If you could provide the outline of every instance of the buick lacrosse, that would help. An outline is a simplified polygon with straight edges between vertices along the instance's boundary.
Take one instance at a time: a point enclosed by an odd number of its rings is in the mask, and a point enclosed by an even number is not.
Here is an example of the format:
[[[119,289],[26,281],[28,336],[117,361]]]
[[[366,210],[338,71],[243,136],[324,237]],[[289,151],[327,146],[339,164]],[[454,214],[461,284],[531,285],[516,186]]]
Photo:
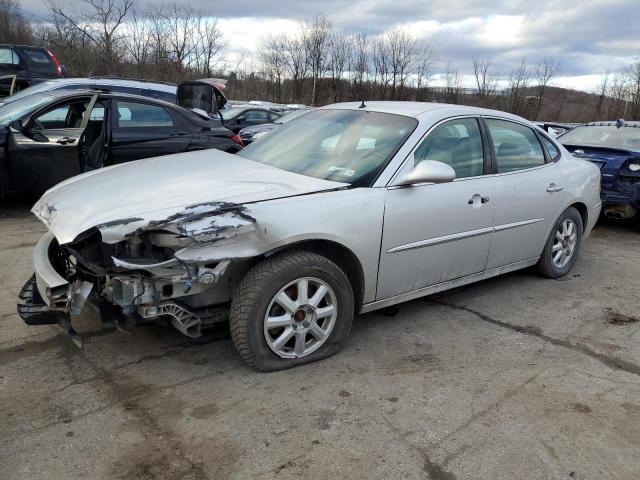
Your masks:
[[[339,351],[349,337],[353,316],[533,265],[544,275],[553,278],[565,276],[574,266],[582,242],[592,229],[600,212],[600,172],[595,165],[575,157],[527,120],[506,113],[463,106],[406,102],[360,102],[331,105],[308,113],[284,125],[235,155],[213,150],[179,154],[118,165],[76,176],[48,190],[32,209],[49,230],[36,245],[33,256],[35,273],[20,292],[19,314],[27,324],[60,324],[77,341],[71,319],[91,302],[104,320],[128,329],[141,322],[167,322],[189,337],[199,337],[203,327],[228,320],[236,350],[251,367],[265,371],[281,369],[324,358]]]

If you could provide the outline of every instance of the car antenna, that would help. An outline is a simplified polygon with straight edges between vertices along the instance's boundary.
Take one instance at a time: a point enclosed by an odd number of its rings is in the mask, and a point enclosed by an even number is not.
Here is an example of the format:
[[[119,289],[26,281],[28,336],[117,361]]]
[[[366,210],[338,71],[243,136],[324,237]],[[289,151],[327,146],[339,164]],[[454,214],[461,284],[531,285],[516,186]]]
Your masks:
[[[363,99],[360,106],[357,108],[366,108],[366,106],[364,100],[365,99]]]

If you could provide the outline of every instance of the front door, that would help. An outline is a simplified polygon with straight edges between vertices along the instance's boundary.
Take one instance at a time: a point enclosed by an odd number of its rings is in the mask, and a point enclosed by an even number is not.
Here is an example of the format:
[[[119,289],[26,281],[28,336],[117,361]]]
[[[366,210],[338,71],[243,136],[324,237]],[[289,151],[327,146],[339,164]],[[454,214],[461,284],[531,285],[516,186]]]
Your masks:
[[[21,131],[12,130],[8,145],[8,161],[13,186],[17,190],[41,193],[54,185],[83,171],[82,161],[83,135],[89,122],[89,117],[98,96],[63,101],[36,114],[24,124]]]
[[[551,228],[563,207],[566,193],[563,189],[563,179],[558,165],[552,162],[544,150],[535,132],[530,128],[524,125],[500,119],[486,118],[485,122],[493,147],[495,159],[495,230],[492,240],[487,269],[495,268],[522,261],[531,260],[540,256]]]
[[[488,174],[489,162],[489,152],[481,134],[477,118],[459,118],[442,123],[430,132],[416,150],[414,156],[414,165],[423,160],[435,160],[449,164],[456,172],[456,181],[440,184],[423,184],[406,187],[390,187],[386,195],[383,236],[380,260],[377,300],[383,299],[485,270],[493,228],[494,206],[494,178]]]

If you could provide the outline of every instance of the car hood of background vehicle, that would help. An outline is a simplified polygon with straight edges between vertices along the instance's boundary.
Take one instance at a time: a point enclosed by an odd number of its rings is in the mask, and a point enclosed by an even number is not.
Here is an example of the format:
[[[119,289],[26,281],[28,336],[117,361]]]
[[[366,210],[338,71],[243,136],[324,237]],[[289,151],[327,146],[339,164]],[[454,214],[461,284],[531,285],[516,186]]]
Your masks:
[[[126,234],[153,222],[160,222],[187,209],[223,203],[226,207],[347,187],[347,184],[319,179],[286,171],[217,150],[205,150],[143,160],[122,164],[83,174],[60,183],[45,193],[31,211],[45,223],[61,244],[71,242],[80,234],[93,227],[97,227],[103,232],[103,241],[110,243],[121,240]]]

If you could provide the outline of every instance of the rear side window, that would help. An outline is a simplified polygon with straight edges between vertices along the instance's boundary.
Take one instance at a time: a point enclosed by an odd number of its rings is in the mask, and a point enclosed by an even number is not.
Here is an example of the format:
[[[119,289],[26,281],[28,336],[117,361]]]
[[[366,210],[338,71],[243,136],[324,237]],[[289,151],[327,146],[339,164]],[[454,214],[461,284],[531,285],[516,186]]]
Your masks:
[[[481,133],[476,118],[465,118],[450,121],[437,126],[426,138],[418,148],[414,155],[416,164],[424,160],[430,160],[442,162],[451,166],[456,171],[456,178],[462,178],[482,175],[484,168],[484,158]]]
[[[21,49],[28,59],[30,61],[34,63],[41,64],[47,64],[51,63],[51,58],[42,50],[38,49],[26,48]]]
[[[171,114],[164,108],[159,106],[133,102],[126,102],[118,101],[116,108],[116,123],[118,127],[173,127],[174,123]]]
[[[18,65],[20,62],[19,58],[12,48],[1,47],[0,50],[0,64]]]
[[[551,161],[553,161],[557,160],[560,155],[559,149],[557,148],[555,144],[545,137],[541,135],[540,136],[541,140],[546,150]]]
[[[530,128],[513,122],[494,119],[487,119],[486,123],[493,142],[495,153],[498,173],[507,173],[537,167],[545,164],[545,159],[542,147],[534,131]]]

